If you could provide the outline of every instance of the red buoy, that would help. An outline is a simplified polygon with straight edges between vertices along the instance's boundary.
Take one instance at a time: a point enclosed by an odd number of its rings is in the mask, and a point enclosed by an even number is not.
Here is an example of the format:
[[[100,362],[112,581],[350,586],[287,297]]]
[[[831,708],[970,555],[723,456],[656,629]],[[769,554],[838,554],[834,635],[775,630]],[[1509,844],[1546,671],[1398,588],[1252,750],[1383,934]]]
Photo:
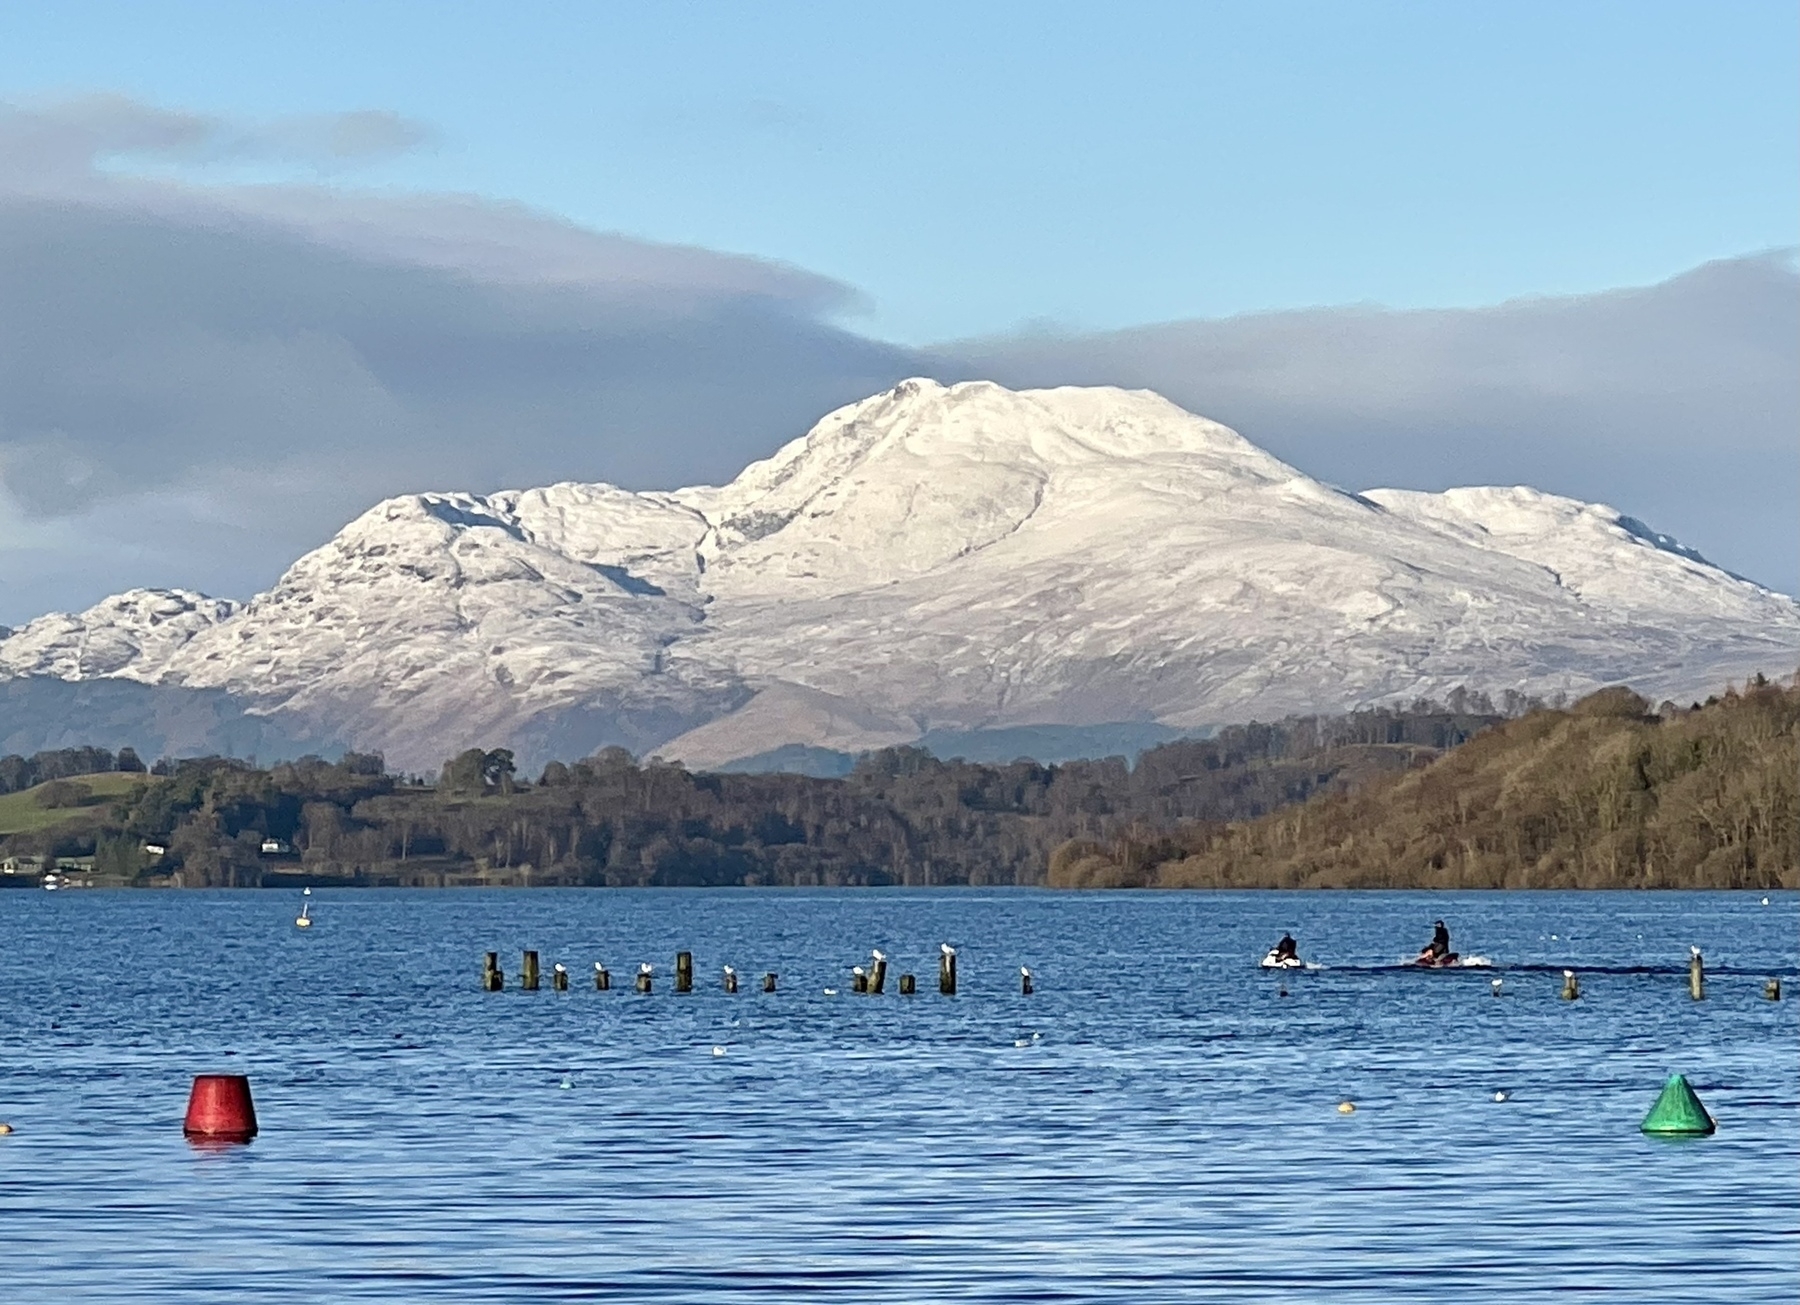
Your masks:
[[[195,1076],[185,1118],[183,1132],[190,1137],[222,1141],[247,1142],[257,1134],[257,1123],[247,1075],[205,1074]]]

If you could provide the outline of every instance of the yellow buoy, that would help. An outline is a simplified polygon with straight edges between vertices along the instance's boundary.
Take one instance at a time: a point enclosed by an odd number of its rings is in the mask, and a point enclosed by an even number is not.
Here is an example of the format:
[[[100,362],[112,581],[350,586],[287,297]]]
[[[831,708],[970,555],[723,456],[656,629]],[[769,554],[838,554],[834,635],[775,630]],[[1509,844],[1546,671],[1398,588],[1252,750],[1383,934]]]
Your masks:
[[[1347,1100],[1339,1103],[1337,1107],[1338,1113],[1347,1115],[1355,1112],[1356,1106],[1351,1102]]]
[[[0,1135],[9,1135],[14,1131],[11,1125],[6,1123],[0,1122]]]

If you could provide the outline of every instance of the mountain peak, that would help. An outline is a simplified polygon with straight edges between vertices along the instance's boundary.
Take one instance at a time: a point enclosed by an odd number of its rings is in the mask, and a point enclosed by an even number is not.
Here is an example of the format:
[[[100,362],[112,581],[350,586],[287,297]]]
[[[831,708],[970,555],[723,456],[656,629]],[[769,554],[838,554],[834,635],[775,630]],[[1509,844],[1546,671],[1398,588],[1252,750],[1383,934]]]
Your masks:
[[[1703,692],[1734,676],[1791,671],[1800,642],[1800,604],[1737,579],[1616,510],[1522,488],[1347,494],[1314,481],[1228,430],[1150,393],[1097,387],[1012,391],[991,383],[912,380],[836,411],[725,486],[640,494],[596,483],[490,494],[422,493],[378,503],[243,608],[181,591],[134,591],[75,616],[54,613],[0,639],[0,676],[117,676],[229,693],[255,711],[425,769],[465,746],[511,746],[533,761],[614,743],[706,764],[797,743],[854,750],[929,733],[1153,721],[1175,729],[1444,694],[1457,685],[1549,695],[1626,681],[1654,697]]]

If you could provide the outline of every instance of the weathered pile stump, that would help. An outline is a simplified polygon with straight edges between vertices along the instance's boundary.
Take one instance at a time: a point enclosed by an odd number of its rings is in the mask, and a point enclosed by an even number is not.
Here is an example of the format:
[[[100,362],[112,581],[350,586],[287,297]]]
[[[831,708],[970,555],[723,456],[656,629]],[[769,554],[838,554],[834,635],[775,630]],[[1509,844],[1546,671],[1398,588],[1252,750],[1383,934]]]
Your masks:
[[[884,953],[877,949],[872,952],[872,963],[868,979],[867,991],[872,995],[881,995],[884,990],[888,961]]]
[[[939,985],[941,995],[955,996],[957,988],[956,951],[948,943],[940,945],[940,964]]]
[[[675,967],[675,991],[679,993],[688,993],[692,991],[693,981],[693,961],[691,952],[682,951],[677,953]]]
[[[853,993],[866,994],[869,990],[869,978],[863,967],[857,966],[852,969],[852,982],[851,987]]]
[[[778,975],[773,972],[766,972],[762,977],[762,991],[765,993],[772,993],[776,992]]]
[[[1027,996],[1032,995],[1034,990],[1032,973],[1029,968],[1021,966],[1021,994]]]
[[[504,977],[498,963],[498,954],[492,951],[485,953],[482,983],[483,989],[490,992],[501,991],[504,986]]]
[[[1697,947],[1690,947],[1691,955],[1689,971],[1689,989],[1692,1000],[1699,1001],[1705,999],[1705,981],[1703,955]]]
[[[527,950],[523,952],[521,975],[521,989],[535,992],[540,986],[539,961],[538,953],[534,950]]]
[[[1564,970],[1564,983],[1561,998],[1566,1001],[1577,1000],[1580,995],[1577,977],[1573,971]]]
[[[738,977],[734,968],[728,965],[723,967],[723,986],[725,993],[734,994],[738,992]]]
[[[552,979],[553,989],[559,991],[568,991],[568,973],[562,963],[557,963],[553,966]]]
[[[1763,993],[1764,998],[1770,1001],[1780,1001],[1782,996],[1781,980],[1777,977],[1768,979],[1764,984]]]
[[[903,973],[899,976],[898,989],[900,995],[907,996],[915,995],[916,989],[916,980],[914,975],[910,973]]]
[[[594,966],[594,982],[596,991],[610,991],[610,975],[601,962],[596,962]]]
[[[652,990],[652,983],[653,967],[648,963],[641,963],[636,978],[636,990],[640,993],[649,994]]]

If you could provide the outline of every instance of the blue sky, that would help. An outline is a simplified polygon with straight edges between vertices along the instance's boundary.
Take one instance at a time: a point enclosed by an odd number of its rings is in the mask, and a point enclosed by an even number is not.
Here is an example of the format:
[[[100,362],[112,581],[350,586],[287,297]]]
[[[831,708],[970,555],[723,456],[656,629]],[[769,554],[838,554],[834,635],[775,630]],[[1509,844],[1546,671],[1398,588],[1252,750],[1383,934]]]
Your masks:
[[[347,3],[0,5],[0,99],[29,102],[96,90],[240,120],[378,107],[429,127],[427,148],[326,180],[348,185],[464,192],[518,201],[593,228],[787,261],[855,287],[863,306],[846,321],[862,334],[910,345],[1045,323],[1076,330],[1319,304],[1463,305],[1656,281],[1710,259],[1797,243],[1800,8],[1790,3],[1449,3],[678,5]],[[263,166],[191,169],[200,181],[294,178]]]

